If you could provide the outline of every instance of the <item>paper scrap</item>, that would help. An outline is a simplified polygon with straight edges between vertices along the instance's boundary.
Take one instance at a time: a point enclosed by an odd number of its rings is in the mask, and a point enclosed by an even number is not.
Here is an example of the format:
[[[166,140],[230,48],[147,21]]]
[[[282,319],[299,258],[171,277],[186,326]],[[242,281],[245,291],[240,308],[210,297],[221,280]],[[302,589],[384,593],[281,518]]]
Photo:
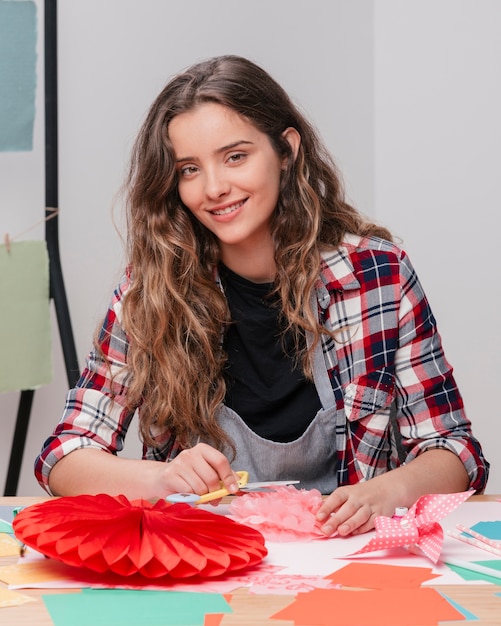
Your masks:
[[[78,580],[74,575],[79,573],[76,569],[54,560],[43,558],[39,561],[30,562],[25,559],[21,559],[18,563],[0,567],[0,580],[12,587],[25,588],[46,587],[51,586],[57,588],[77,588],[82,586],[82,579]]]
[[[307,592],[314,589],[328,587],[333,588],[337,585],[325,578],[320,577],[293,575],[283,575],[277,574],[272,576],[261,579],[257,578],[253,580],[249,592],[253,594],[261,594],[294,595],[300,592]]]
[[[220,626],[222,619],[224,616],[224,614],[208,614],[210,615],[205,615],[203,626]]]
[[[0,533],[0,557],[15,556],[19,556],[20,548],[20,543],[10,534]]]
[[[16,591],[9,590],[4,588],[0,588],[0,608],[3,608],[13,606],[18,606],[26,603],[35,601],[35,598],[20,593]]]

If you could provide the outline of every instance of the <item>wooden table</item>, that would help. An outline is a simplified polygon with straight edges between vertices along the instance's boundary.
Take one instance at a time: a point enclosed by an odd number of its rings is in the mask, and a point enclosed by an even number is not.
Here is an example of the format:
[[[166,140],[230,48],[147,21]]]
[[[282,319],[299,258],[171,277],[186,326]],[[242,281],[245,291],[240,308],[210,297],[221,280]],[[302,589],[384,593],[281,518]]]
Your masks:
[[[501,586],[476,585],[446,585],[436,586],[436,589],[442,592],[478,617],[476,621],[466,622],[462,621],[440,622],[441,626],[456,626],[467,623],[473,626],[501,626],[501,600],[493,594],[501,593]],[[243,588],[234,593],[231,605],[234,613],[225,615],[221,622],[221,626],[258,626],[262,625],[291,626],[294,622],[279,620],[269,620],[268,616],[289,604],[291,600],[291,596],[269,595],[251,595]],[[33,589],[24,589],[19,592],[33,597],[36,601],[13,607],[0,608],[0,625],[5,626],[53,626],[53,623],[40,596],[52,593],[62,593],[64,590],[50,589],[37,590]],[[48,499],[43,497],[0,497],[0,506],[25,506]],[[501,497],[493,495],[473,496],[469,501],[493,501]],[[17,557],[0,557],[0,566],[17,562]],[[1,581],[0,587],[6,587]],[[65,592],[75,592],[75,590],[68,590]]]

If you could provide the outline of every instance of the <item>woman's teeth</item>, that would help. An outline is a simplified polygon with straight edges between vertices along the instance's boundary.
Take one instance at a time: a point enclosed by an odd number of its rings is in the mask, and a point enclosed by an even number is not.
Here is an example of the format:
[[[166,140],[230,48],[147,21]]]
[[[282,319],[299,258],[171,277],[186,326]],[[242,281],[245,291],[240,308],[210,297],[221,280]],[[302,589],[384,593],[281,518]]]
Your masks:
[[[234,211],[243,205],[244,201],[241,201],[224,209],[211,211],[214,215],[225,215],[230,213]]]

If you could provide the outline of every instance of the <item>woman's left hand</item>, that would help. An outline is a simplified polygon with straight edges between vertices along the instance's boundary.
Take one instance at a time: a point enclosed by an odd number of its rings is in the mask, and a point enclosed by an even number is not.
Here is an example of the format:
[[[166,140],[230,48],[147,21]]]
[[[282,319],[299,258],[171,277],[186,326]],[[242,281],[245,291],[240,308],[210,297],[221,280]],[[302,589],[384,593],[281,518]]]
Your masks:
[[[387,494],[383,494],[377,481],[373,480],[366,482],[337,488],[334,492],[327,497],[317,513],[317,520],[322,524],[321,529],[328,536],[336,533],[341,536],[366,532],[374,528],[374,520],[377,515],[393,515],[395,507],[388,499]]]
[[[396,508],[402,506],[411,507],[420,496],[431,493],[452,493],[464,491],[469,488],[469,477],[461,460],[451,451],[444,449],[431,449],[419,454],[413,461],[366,481],[351,485],[338,487],[325,500],[317,513],[317,518],[323,532],[328,536],[334,533],[344,536],[366,532],[374,528],[374,520],[378,515],[392,516]]]

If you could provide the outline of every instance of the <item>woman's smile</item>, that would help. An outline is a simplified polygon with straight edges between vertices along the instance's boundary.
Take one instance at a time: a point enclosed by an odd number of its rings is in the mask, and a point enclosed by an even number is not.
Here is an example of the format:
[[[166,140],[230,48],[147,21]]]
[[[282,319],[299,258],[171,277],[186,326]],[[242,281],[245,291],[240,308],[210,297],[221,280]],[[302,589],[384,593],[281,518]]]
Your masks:
[[[232,214],[236,211],[243,206],[246,200],[241,200],[241,201],[234,203],[224,207],[212,209],[210,211],[213,215],[218,216],[226,216]]]

